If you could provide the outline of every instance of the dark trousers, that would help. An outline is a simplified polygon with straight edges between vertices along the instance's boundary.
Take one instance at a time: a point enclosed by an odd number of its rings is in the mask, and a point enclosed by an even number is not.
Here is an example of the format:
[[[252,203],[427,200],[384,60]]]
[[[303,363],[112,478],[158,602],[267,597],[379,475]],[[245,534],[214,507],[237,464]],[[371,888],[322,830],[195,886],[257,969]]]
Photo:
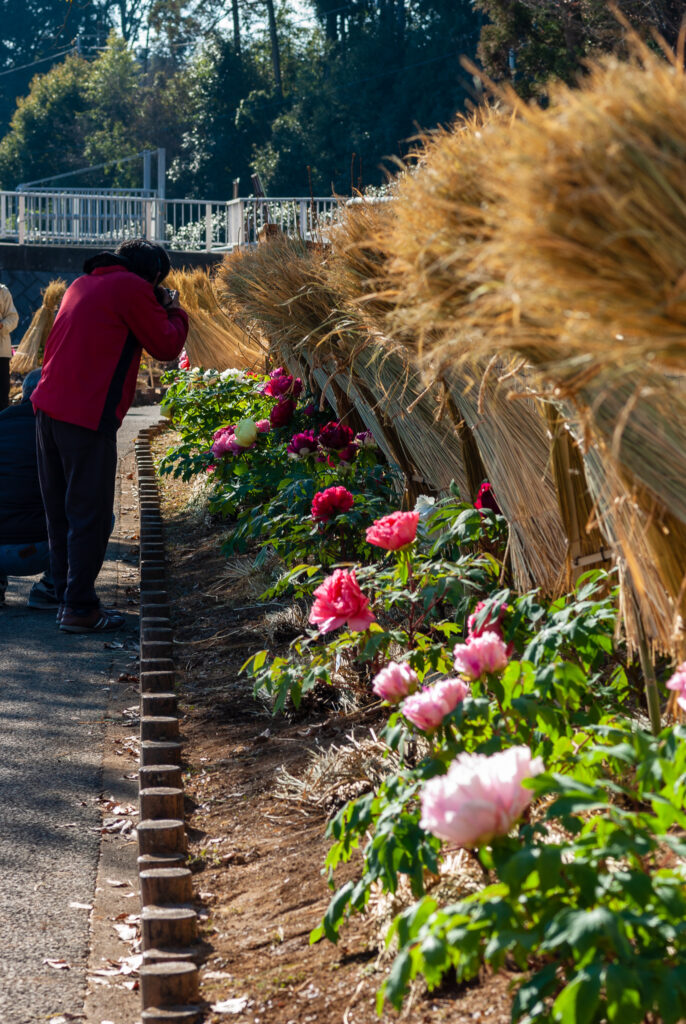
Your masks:
[[[7,357],[0,357],[0,411],[4,410],[9,404],[10,378],[10,359]]]
[[[38,470],[48,529],[51,568],[57,599],[77,612],[84,612],[100,604],[95,592],[95,582],[103,563],[111,528],[117,463],[116,439],[102,433],[53,419],[41,410],[37,410],[36,423]]]

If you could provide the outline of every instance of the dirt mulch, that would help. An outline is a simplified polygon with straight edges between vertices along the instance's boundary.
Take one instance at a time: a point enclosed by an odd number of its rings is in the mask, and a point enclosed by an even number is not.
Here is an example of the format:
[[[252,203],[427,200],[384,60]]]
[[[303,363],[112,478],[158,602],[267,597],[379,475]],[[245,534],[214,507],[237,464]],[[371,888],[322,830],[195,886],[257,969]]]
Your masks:
[[[324,941],[310,946],[308,936],[324,915],[331,894],[322,871],[329,843],[324,834],[328,815],[355,793],[339,786],[324,806],[284,799],[283,772],[301,779],[315,752],[343,744],[353,728],[360,737],[378,710],[346,714],[316,703],[296,719],[275,718],[253,697],[250,679],[239,675],[240,667],[255,650],[285,648],[298,629],[285,612],[257,603],[249,572],[226,579],[226,562],[217,545],[226,528],[187,508],[191,488],[165,476],[162,487],[170,560],[170,586],[186,748],[189,841],[207,957],[202,968],[202,994],[209,1007],[225,1004],[224,1013],[207,1009],[206,1024],[369,1024],[402,1020],[432,1024],[480,1021],[503,1024],[510,1021],[510,975],[485,976],[482,982],[427,995],[418,987],[400,1015],[388,1008],[380,1019],[375,1010],[376,992],[391,961],[378,953],[379,926],[358,916],[343,929],[338,947]],[[169,434],[154,442],[156,455],[167,449]],[[347,879],[345,867],[337,875],[338,885]]]

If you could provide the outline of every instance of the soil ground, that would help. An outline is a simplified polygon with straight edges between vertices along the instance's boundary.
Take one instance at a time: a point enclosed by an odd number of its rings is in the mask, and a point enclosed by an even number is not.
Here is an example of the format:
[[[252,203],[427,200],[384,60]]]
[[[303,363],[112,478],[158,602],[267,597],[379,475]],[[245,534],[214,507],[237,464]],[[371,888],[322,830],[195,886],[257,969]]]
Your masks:
[[[360,709],[348,714],[315,704],[295,718],[276,717],[254,698],[250,679],[238,673],[242,664],[256,650],[285,648],[299,629],[291,611],[258,602],[260,588],[246,563],[235,562],[230,573],[218,546],[228,527],[189,507],[190,487],[168,477],[161,478],[170,560],[169,579],[186,745],[189,840],[208,956],[202,968],[202,994],[208,1006],[206,1023],[230,1020],[240,1024],[369,1024],[405,1020],[426,1024],[460,1024],[471,1021],[505,1024],[510,1021],[510,974],[490,975],[468,986],[445,988],[430,995],[418,987],[400,1015],[388,1009],[380,1019],[375,1010],[376,993],[392,960],[380,953],[381,904],[366,918],[355,917],[343,930],[339,945],[308,943],[309,932],[321,921],[331,894],[322,871],[329,843],[325,836],[328,815],[365,788],[365,782],[337,778],[308,792],[297,793],[312,777],[312,758],[350,745],[351,731],[359,739],[378,718],[379,709]],[[169,433],[154,442],[158,456],[170,446]],[[343,867],[337,884],[347,880]]]

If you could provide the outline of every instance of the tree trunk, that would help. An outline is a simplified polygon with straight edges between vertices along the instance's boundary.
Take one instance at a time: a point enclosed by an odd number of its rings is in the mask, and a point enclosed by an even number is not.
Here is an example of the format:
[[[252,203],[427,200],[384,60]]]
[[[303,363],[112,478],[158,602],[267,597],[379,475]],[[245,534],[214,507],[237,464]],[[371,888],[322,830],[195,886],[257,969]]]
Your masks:
[[[238,0],[232,0],[233,29],[234,45],[234,51],[239,58],[241,54],[240,22],[239,15]]]
[[[274,0],[266,0],[268,15],[273,68],[276,91],[279,98],[283,99],[283,92],[281,74],[279,45],[278,38],[274,5]]]

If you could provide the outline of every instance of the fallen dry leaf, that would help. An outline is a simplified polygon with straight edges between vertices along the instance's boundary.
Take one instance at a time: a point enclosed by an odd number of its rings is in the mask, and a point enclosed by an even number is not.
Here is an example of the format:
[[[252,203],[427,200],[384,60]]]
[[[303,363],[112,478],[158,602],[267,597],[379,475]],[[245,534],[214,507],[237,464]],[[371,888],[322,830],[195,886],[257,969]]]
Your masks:
[[[122,941],[126,942],[130,942],[136,939],[137,935],[137,929],[135,925],[117,924],[112,925]]]
[[[231,998],[211,1005],[211,1010],[216,1013],[237,1014],[242,1012],[248,1004],[248,997],[240,997],[238,998]]]
[[[68,904],[70,908],[87,910],[90,911],[93,909],[91,904],[89,904],[72,901]]]
[[[55,959],[46,958],[42,962],[47,965],[54,969],[63,970],[67,970],[71,968],[71,966],[68,962],[63,959]]]

